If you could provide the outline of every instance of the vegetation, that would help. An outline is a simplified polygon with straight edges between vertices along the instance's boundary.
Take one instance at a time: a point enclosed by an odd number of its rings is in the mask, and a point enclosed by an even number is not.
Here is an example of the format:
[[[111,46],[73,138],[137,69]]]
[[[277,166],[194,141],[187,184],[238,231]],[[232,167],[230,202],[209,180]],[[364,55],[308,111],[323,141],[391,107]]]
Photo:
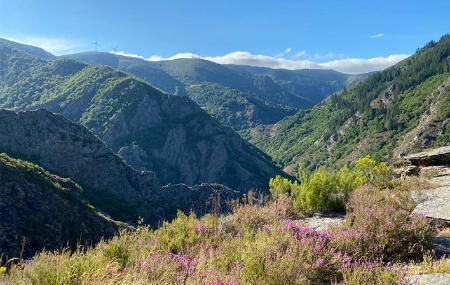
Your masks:
[[[82,199],[82,190],[80,186],[69,179],[59,177],[30,162],[12,158],[4,153],[0,153],[0,227],[1,231],[0,240],[0,265],[6,260],[19,257],[28,258],[44,248],[52,250],[67,246],[74,249],[79,245],[91,244],[98,241],[103,237],[109,237],[117,233],[117,226],[113,222],[98,214],[95,209]],[[0,267],[0,274],[3,269]]]
[[[207,215],[198,219],[194,214],[186,215],[180,212],[174,221],[164,223],[158,230],[152,230],[142,224],[137,230],[125,232],[109,241],[103,241],[93,248],[78,251],[44,252],[38,255],[30,262],[23,262],[9,268],[4,278],[13,284],[116,284],[273,284],[407,284],[405,274],[419,266],[425,270],[446,271],[446,261],[433,262],[428,259],[433,229],[423,217],[412,214],[412,202],[403,190],[385,188],[380,189],[369,183],[350,192],[346,218],[343,225],[333,227],[326,231],[319,231],[305,225],[302,220],[295,220],[293,197],[284,194],[297,183],[275,178],[269,183],[283,187],[274,189],[280,196],[262,205],[249,198],[245,204],[236,204],[232,214],[225,216]],[[346,177],[358,170],[348,169],[329,174],[333,176]],[[411,267],[403,267],[404,262],[411,263]],[[367,157],[359,162],[368,161]]]
[[[128,157],[124,157],[135,168],[155,171],[161,184],[176,183],[184,183],[192,185],[208,182],[217,182],[241,191],[247,191],[252,188],[267,190],[267,179],[280,171],[267,155],[247,143],[229,129],[222,126],[189,98],[165,94],[142,81],[106,66],[94,66],[67,59],[45,60],[15,49],[0,46],[0,65],[5,68],[0,69],[0,108],[9,108],[17,110],[27,110],[41,108],[61,114],[73,121],[81,124],[100,137],[115,153],[123,148]]]
[[[367,183],[378,189],[382,189],[392,187],[391,182],[391,169],[384,163],[378,163],[369,156],[367,156],[357,160],[352,168],[345,166],[337,171],[328,170],[323,167],[309,175],[305,170],[300,170],[299,176],[301,181],[300,185],[280,176],[270,179],[269,184],[270,191],[274,199],[286,194],[292,196],[292,206],[299,214],[308,216],[320,212],[324,213],[329,212],[345,212],[345,206],[352,191],[357,188]]]
[[[238,131],[259,125],[264,125],[276,123],[283,118],[294,113],[294,109],[268,103],[256,97],[240,91],[239,90],[210,83],[203,83],[190,85],[187,89],[188,96],[203,108],[210,114],[219,120],[223,125],[228,126]]]
[[[64,56],[71,59],[90,64],[102,64],[116,68],[142,79],[168,93],[177,93],[181,95],[195,96],[211,105],[218,102],[214,94],[209,102],[209,95],[204,92],[197,93],[190,90],[193,85],[204,84],[218,86],[225,89],[234,89],[246,94],[254,100],[260,100],[274,108],[280,105],[288,109],[309,108],[334,92],[367,76],[365,75],[357,76],[345,74],[329,70],[283,70],[235,65],[222,65],[199,59],[180,59],[167,61],[151,62],[139,59],[109,54],[89,52]],[[215,117],[215,113],[210,113]]]
[[[445,145],[450,140],[450,130],[447,123],[450,107],[448,98],[450,90],[449,84],[450,66],[450,36],[446,35],[436,42],[431,42],[408,59],[390,68],[372,75],[367,79],[331,96],[326,100],[309,111],[302,111],[281,121],[271,131],[262,131],[259,136],[252,137],[254,143],[283,165],[300,164],[311,170],[323,164],[336,167],[370,153],[375,159],[387,161],[394,155],[412,151],[425,147],[435,147]],[[415,145],[412,138],[418,136]]]

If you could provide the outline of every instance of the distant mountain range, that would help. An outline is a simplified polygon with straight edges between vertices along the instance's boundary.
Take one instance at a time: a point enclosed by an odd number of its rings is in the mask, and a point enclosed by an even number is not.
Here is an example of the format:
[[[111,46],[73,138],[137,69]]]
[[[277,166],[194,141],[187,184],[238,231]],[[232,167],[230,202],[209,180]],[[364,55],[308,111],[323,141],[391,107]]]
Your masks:
[[[251,189],[267,190],[267,181],[271,176],[282,173],[271,161],[269,157],[243,140],[232,130],[222,126],[187,97],[165,94],[142,81],[106,66],[94,66],[67,59],[45,59],[33,55],[37,50],[23,50],[21,45],[13,46],[9,43],[0,47],[0,108],[7,108],[17,110],[28,110],[40,108],[61,114],[73,121],[82,124],[101,138],[112,150],[116,152],[131,165],[137,169],[154,171],[162,184],[173,183],[184,183],[191,185],[207,182],[221,183],[232,188],[245,192]]]
[[[87,64],[106,65],[135,76],[168,93],[188,96],[223,124],[236,130],[240,130],[262,125],[272,124],[301,108],[305,109],[313,106],[334,92],[340,90],[351,83],[358,81],[367,77],[369,75],[349,75],[329,70],[293,70],[275,69],[236,65],[223,65],[197,58],[162,61],[149,61],[138,58],[128,57],[108,53],[94,52],[87,52],[77,54],[67,55],[62,57],[76,60]]]
[[[374,74],[365,80],[331,96],[308,111],[301,111],[284,119],[270,128],[263,128],[251,134],[251,141],[292,172],[298,165],[313,168],[323,165],[336,167],[341,164],[350,162],[366,154],[370,154],[380,160],[386,160],[424,148],[450,145],[450,36],[446,35],[436,42],[432,41],[409,58],[381,72]]]

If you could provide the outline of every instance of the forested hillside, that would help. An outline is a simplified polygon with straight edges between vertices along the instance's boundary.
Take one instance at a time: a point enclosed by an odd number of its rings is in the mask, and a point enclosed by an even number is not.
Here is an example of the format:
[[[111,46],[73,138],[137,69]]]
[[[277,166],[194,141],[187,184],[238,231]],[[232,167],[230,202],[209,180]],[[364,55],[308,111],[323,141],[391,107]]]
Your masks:
[[[450,128],[448,123],[450,116],[450,36],[446,35],[436,42],[432,41],[422,48],[417,50],[416,54],[392,67],[372,75],[367,79],[329,97],[325,101],[308,111],[302,111],[283,120],[270,129],[251,133],[252,141],[281,164],[291,169],[298,164],[311,168],[324,164],[337,166],[368,153],[381,160],[387,160],[394,156],[424,148],[446,145],[450,142]]]
[[[0,107],[21,110],[44,108],[50,111],[60,113],[73,121],[81,123],[96,134],[133,166],[138,169],[155,171],[162,184],[182,182],[191,185],[206,182],[217,182],[247,192],[250,188],[267,189],[267,179],[280,171],[267,156],[243,140],[230,129],[223,127],[187,97],[164,94],[142,81],[106,66],[93,66],[66,59],[48,60],[33,56],[25,51],[0,45]]]
[[[367,75],[349,75],[329,70],[293,70],[262,68],[239,65],[222,65],[196,58],[152,62],[142,59],[97,52],[88,52],[78,54],[68,55],[63,57],[90,64],[107,65],[138,77],[168,93],[188,96],[223,124],[238,130],[276,123],[282,118],[293,113],[299,108],[309,108],[334,92],[340,90],[346,86],[365,77]]]

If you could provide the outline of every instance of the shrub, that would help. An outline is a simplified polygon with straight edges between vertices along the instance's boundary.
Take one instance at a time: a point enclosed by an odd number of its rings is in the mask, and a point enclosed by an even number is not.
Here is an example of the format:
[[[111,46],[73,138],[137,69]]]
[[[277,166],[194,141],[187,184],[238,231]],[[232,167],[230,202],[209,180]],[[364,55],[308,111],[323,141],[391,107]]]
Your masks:
[[[295,209],[305,215],[310,215],[316,212],[343,212],[345,209],[345,204],[352,190],[364,183],[364,178],[357,172],[351,170],[345,166],[335,173],[321,168],[310,175],[307,175],[303,170],[301,173],[301,186],[297,189],[293,189],[293,204]]]
[[[264,225],[274,224],[293,215],[294,213],[291,200],[287,195],[281,195],[278,199],[270,201],[263,206],[261,205],[255,205],[245,204],[238,207],[233,210],[233,215],[221,220],[226,223],[227,231],[235,233],[233,235],[242,234],[247,231],[256,231],[262,229]]]
[[[291,192],[296,190],[299,186],[297,182],[293,182],[285,178],[284,178],[279,175],[278,175],[274,178],[270,178],[269,183],[269,189],[273,199],[276,199],[282,195],[289,195]]]
[[[397,268],[387,267],[383,264],[379,262],[371,262],[367,263],[363,263],[357,264],[349,268],[343,269],[343,284],[348,285],[362,285],[360,284],[369,285],[405,285],[409,284],[406,280],[404,272]]]
[[[106,258],[113,261],[117,262],[120,266],[121,268],[125,268],[127,265],[129,261],[130,255],[129,250],[124,244],[117,242],[112,242],[104,249],[103,253]]]
[[[385,262],[415,259],[422,259],[424,254],[431,250],[431,240],[433,231],[425,218],[421,216],[412,214],[413,204],[407,193],[390,190],[381,190],[371,187],[365,186],[354,191],[347,206],[347,213],[344,225],[335,229],[333,233],[333,243],[336,248],[358,260],[381,260]]]
[[[392,169],[382,162],[378,163],[374,160],[368,155],[361,158],[356,161],[355,165],[357,169],[361,174],[364,178],[366,182],[377,188],[381,189],[386,188],[392,188],[391,180],[392,176]]]
[[[164,222],[162,226],[155,232],[156,244],[158,250],[163,251],[168,251],[174,253],[183,253],[191,247],[197,243],[201,241],[201,237],[202,233],[198,229],[198,221],[195,214],[193,213],[188,216],[182,212],[178,210],[177,218],[170,222]]]

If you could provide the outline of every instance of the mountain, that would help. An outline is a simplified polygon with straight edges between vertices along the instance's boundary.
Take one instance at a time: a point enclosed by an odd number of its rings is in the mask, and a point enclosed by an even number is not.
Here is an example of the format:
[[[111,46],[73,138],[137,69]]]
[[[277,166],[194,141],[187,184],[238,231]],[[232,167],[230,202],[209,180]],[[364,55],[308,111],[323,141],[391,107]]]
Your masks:
[[[6,47],[16,49],[20,51],[25,52],[33,56],[35,56],[44,59],[53,59],[56,57],[55,56],[41,48],[36,47],[29,45],[23,44],[8,40],[0,38],[0,48],[2,47]]]
[[[31,163],[22,160],[14,159],[0,152],[0,253],[1,251],[0,262],[13,257],[29,258],[42,249],[53,250],[68,246],[75,248],[80,245],[89,245],[97,242],[104,237],[110,237],[117,233],[117,225],[94,210],[82,198],[82,188],[71,180],[54,175]]]
[[[303,97],[310,101],[310,106],[317,104],[331,94],[349,85],[367,78],[369,74],[350,75],[331,70],[309,69],[288,70],[286,69],[275,69],[263,67],[258,67],[242,65],[227,65],[229,68],[240,72],[249,73],[255,76],[264,77],[268,77],[274,82],[290,93]]]
[[[294,115],[284,119],[270,129],[264,129],[257,133],[252,133],[252,139],[255,144],[269,154],[277,161],[292,170],[298,164],[311,168],[321,165],[339,165],[366,154],[370,154],[381,161],[423,148],[448,145],[450,141],[450,65],[450,36],[446,35],[436,42],[432,41],[409,58],[381,72],[375,73],[365,80],[331,96],[308,111],[301,111]]]
[[[107,65],[138,77],[167,93],[189,96],[198,104],[225,125],[240,130],[262,124],[266,125],[275,123],[282,117],[293,114],[298,108],[308,108],[319,102],[327,96],[351,83],[360,79],[365,76],[354,76],[328,70],[289,70],[264,68],[236,65],[223,65],[197,58],[160,61],[152,61],[100,52],[87,52],[77,54],[67,55],[63,57],[86,63],[100,65]],[[242,110],[254,110],[245,119],[236,121],[236,117],[243,117],[238,113]],[[202,87],[207,85],[206,92]]]
[[[218,85],[214,83],[200,83],[187,86],[186,91],[189,97],[203,108],[207,113],[211,114],[222,124],[230,127],[237,131],[255,127],[261,125],[266,125],[275,123],[287,116],[295,113],[293,109],[285,108],[268,103],[256,97],[235,89]]]
[[[233,198],[234,192],[224,186],[215,184],[203,184],[191,187],[181,184],[172,184],[161,187],[159,181],[153,172],[145,171],[137,171],[124,162],[119,156],[114,153],[97,137],[84,127],[70,121],[60,115],[56,115],[44,110],[17,112],[5,110],[0,110],[0,151],[10,155],[28,160],[62,177],[67,177],[82,187],[83,191],[78,194],[79,199],[88,202],[91,207],[117,220],[134,223],[142,216],[147,224],[155,225],[165,220],[169,220],[176,216],[177,210],[188,212],[192,210],[198,213],[209,211],[208,202],[219,194],[225,202],[229,198]],[[0,195],[8,195],[1,191]],[[47,187],[45,191],[53,187]]]
[[[62,116],[53,114],[43,110],[15,113],[14,111],[0,110],[0,151],[18,157],[31,161],[63,177],[69,177],[84,187],[84,197],[89,200],[92,204],[120,220],[135,220],[139,215],[148,217],[152,214],[147,202],[152,200],[152,196],[159,187],[159,183],[155,175],[151,172],[139,173],[125,164],[121,158],[115,154],[98,138],[85,128],[68,120]]]
[[[28,110],[42,108],[61,114],[75,122],[79,122],[101,138],[112,150],[119,153],[129,164],[138,169],[154,171],[162,184],[173,183],[184,183],[191,185],[207,182],[217,182],[244,192],[254,188],[266,190],[268,178],[282,173],[265,154],[243,140],[229,128],[223,127],[187,97],[164,94],[142,81],[106,66],[93,66],[66,59],[46,60],[3,46],[0,50],[0,107],[18,110]]]

